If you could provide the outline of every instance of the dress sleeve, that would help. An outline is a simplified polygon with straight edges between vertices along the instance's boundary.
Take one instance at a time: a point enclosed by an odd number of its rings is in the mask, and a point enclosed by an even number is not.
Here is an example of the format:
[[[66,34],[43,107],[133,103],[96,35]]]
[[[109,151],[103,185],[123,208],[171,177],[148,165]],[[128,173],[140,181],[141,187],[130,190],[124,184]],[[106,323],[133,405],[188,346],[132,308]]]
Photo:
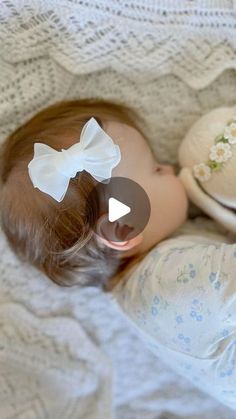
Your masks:
[[[219,243],[207,244],[184,242],[177,245],[178,241],[173,241],[169,245],[157,247],[142,261],[137,270],[122,286],[122,296],[120,302],[123,309],[145,336],[151,338],[150,348],[156,350],[159,355],[168,353],[170,363],[180,371],[186,368],[186,360],[189,367],[184,373],[203,387],[210,393],[236,410],[236,244]]]

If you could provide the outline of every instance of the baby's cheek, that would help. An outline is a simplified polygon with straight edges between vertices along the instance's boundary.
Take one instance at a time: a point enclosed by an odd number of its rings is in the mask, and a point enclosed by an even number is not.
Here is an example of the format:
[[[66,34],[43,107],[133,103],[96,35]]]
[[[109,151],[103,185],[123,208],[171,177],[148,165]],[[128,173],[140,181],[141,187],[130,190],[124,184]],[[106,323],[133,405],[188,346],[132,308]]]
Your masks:
[[[182,203],[185,207],[185,209],[187,205],[188,207],[188,197],[185,189],[183,184],[177,176],[175,176],[173,180],[173,194],[175,195],[176,199],[177,200],[182,202]]]
[[[182,199],[184,211],[185,213],[185,217],[187,217],[188,210],[189,208],[190,202],[184,187],[182,183],[179,180],[179,187]]]

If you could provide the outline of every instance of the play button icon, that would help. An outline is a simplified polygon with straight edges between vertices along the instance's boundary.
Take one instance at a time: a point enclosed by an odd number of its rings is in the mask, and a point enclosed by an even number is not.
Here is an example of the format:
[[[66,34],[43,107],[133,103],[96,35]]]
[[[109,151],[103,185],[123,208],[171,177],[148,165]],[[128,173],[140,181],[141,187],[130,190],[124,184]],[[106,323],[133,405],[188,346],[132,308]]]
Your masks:
[[[108,218],[110,222],[113,222],[119,219],[125,215],[131,212],[131,208],[118,200],[112,197],[108,199],[110,200],[109,201]]]
[[[148,196],[144,189],[137,183],[129,178],[121,177],[112,177],[101,182],[98,182],[92,189],[86,201],[86,214],[89,214],[89,218],[90,227],[95,233],[112,241],[125,241],[133,238],[143,231],[149,220],[151,210],[150,203]],[[100,219],[104,220],[102,232],[98,230],[97,226]]]

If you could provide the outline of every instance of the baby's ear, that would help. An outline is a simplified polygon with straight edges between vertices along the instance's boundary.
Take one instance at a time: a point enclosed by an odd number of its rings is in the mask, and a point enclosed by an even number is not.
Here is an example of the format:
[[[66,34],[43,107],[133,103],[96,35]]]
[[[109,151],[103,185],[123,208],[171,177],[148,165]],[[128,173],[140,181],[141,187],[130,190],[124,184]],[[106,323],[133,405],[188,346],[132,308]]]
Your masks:
[[[141,243],[143,239],[142,232],[130,240],[129,237],[130,233],[134,230],[134,226],[124,223],[120,220],[116,220],[115,222],[110,222],[108,219],[108,214],[105,214],[99,218],[96,225],[97,237],[98,242],[102,243],[111,248],[118,250],[122,250],[124,251],[129,250]]]

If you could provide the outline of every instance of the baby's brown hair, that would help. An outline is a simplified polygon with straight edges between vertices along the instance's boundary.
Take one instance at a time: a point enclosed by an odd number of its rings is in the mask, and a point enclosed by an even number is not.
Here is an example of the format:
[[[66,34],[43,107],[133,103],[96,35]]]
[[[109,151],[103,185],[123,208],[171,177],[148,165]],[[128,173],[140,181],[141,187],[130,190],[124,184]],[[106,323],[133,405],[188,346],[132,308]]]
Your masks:
[[[60,286],[85,285],[95,286],[101,288],[106,292],[111,290],[112,277],[132,264],[133,257],[123,258],[118,257],[120,252],[105,246],[99,246],[91,227],[95,221],[95,208],[86,209],[86,201],[91,190],[95,184],[93,177],[85,171],[77,173],[75,177],[71,179],[65,196],[61,202],[57,202],[53,198],[34,187],[28,173],[28,164],[32,160],[35,142],[44,143],[59,151],[63,148],[67,148],[79,140],[82,129],[86,122],[93,116],[102,128],[102,122],[106,120],[112,120],[128,124],[140,131],[135,121],[135,111],[127,106],[104,101],[86,100],[71,100],[58,102],[42,110],[9,135],[1,147],[0,153],[1,181],[1,226],[11,248],[20,260],[29,262]]]

